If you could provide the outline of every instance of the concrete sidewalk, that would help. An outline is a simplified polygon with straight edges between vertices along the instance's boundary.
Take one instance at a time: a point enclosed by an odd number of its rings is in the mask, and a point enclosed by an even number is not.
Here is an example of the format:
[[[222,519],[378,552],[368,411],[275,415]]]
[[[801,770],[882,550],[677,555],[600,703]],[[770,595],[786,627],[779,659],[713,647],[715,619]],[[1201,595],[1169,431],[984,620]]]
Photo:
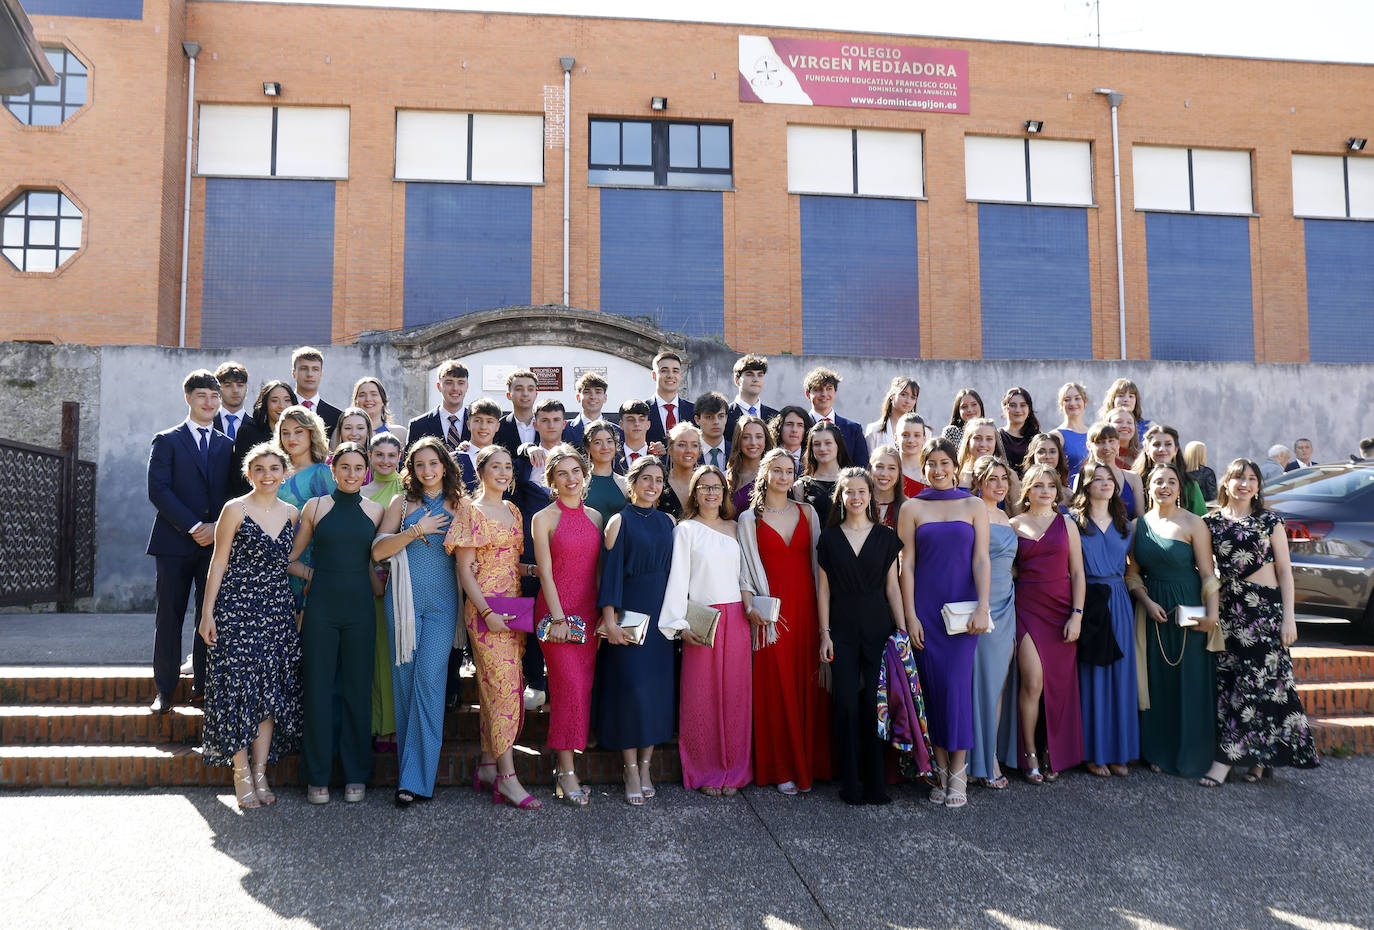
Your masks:
[[[155,624],[154,614],[148,613],[55,613],[21,614],[0,614],[0,665],[151,665]],[[183,623],[183,657],[190,652],[193,633],[193,616],[189,611]]]

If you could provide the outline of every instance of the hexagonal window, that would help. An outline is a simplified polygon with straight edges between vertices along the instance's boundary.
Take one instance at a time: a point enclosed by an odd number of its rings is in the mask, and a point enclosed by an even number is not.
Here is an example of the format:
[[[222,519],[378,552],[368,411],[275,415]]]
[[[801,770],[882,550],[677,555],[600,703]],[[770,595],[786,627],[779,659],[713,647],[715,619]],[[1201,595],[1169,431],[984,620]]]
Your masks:
[[[0,211],[0,251],[8,262],[21,272],[52,272],[69,260],[81,246],[83,220],[81,210],[66,196],[58,190],[29,190],[22,193]]]
[[[5,107],[21,124],[35,126],[56,126],[62,124],[87,102],[88,69],[74,53],[62,46],[45,47],[44,51],[58,77],[57,84],[50,86],[38,86],[23,96],[4,95],[3,100]]]

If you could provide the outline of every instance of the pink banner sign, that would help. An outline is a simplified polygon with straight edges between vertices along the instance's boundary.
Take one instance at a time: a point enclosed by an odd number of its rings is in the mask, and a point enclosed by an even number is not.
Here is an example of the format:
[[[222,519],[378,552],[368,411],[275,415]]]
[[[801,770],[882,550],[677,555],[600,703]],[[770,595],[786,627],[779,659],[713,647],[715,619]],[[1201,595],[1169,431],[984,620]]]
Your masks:
[[[739,40],[739,88],[741,101],[784,104],[893,109],[956,113],[969,113],[968,51],[870,43],[740,35]]]

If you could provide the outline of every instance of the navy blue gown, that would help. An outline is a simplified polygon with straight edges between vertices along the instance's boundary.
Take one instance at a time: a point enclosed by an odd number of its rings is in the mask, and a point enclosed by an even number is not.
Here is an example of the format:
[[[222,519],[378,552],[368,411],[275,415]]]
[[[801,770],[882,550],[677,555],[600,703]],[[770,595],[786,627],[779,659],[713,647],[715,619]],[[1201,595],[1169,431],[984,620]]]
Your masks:
[[[676,682],[673,644],[657,630],[672,558],[674,528],[673,519],[663,512],[628,503],[620,513],[621,525],[614,545],[603,552],[598,608],[607,606],[649,614],[650,620],[644,644],[619,646],[603,643],[598,651],[596,729],[600,747],[611,750],[646,748],[672,739],[676,721]]]

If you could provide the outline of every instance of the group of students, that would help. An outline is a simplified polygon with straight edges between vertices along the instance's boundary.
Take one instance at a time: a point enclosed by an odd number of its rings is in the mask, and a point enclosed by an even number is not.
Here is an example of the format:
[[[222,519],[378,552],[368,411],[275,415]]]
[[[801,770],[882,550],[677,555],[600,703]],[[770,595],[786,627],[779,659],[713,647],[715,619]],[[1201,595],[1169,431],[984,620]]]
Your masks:
[[[204,758],[233,767],[240,806],[272,803],[265,765],[299,748],[307,801],[327,803],[334,755],[341,760],[347,802],[363,798],[377,735],[396,741],[400,807],[433,797],[453,656],[470,655],[480,698],[481,755],[472,787],[524,810],[541,806],[517,780],[512,756],[532,690],[547,701],[558,800],[580,807],[591,799],[575,773],[575,754],[595,745],[622,753],[625,801],[636,806],[656,796],[650,770],[655,747],[676,737],[685,787],[727,797],[751,782],[796,795],[834,778],[846,803],[888,803],[894,753],[904,773],[928,783],[932,802],[962,808],[970,778],[994,791],[1009,787],[1005,767],[1037,786],[1080,764],[1097,777],[1125,776],[1130,762],[1220,786],[1235,765],[1252,781],[1280,766],[1315,766],[1315,746],[1292,679],[1293,587],[1282,520],[1264,508],[1259,465],[1239,458],[1222,475],[1213,512],[1172,428],[1143,419],[1139,387],[1118,379],[1090,424],[1088,390],[1073,381],[1059,390],[1060,426],[1042,431],[1029,392],[1017,386],[1003,394],[1000,427],[971,388],[957,393],[949,423],[936,428],[915,412],[920,390],[915,378],[895,377],[876,421],[865,427],[835,412],[839,374],[816,368],[802,384],[808,404],[773,410],[760,402],[768,361],[750,354],[734,366],[735,399],[715,391],[680,399],[683,358],[669,350],[654,358],[655,397],[622,403],[614,420],[602,414],[608,384],[595,373],[580,380],[575,418],[555,399],[538,400],[534,374],[516,370],[507,379],[508,414],[487,398],[465,405],[468,370],[456,359],[439,368],[440,405],[402,426],[391,422],[380,382],[359,381],[372,405],[336,410],[274,401],[283,381],[262,386],[252,419],[272,439],[196,444],[226,379],[204,370],[187,378],[188,422],[154,438],[150,497],[160,441],[179,429],[210,466],[231,447],[248,490],[197,526],[175,525],[202,546],[206,525],[213,536],[199,630],[206,644]],[[323,363],[321,353],[306,348],[292,363]]]

